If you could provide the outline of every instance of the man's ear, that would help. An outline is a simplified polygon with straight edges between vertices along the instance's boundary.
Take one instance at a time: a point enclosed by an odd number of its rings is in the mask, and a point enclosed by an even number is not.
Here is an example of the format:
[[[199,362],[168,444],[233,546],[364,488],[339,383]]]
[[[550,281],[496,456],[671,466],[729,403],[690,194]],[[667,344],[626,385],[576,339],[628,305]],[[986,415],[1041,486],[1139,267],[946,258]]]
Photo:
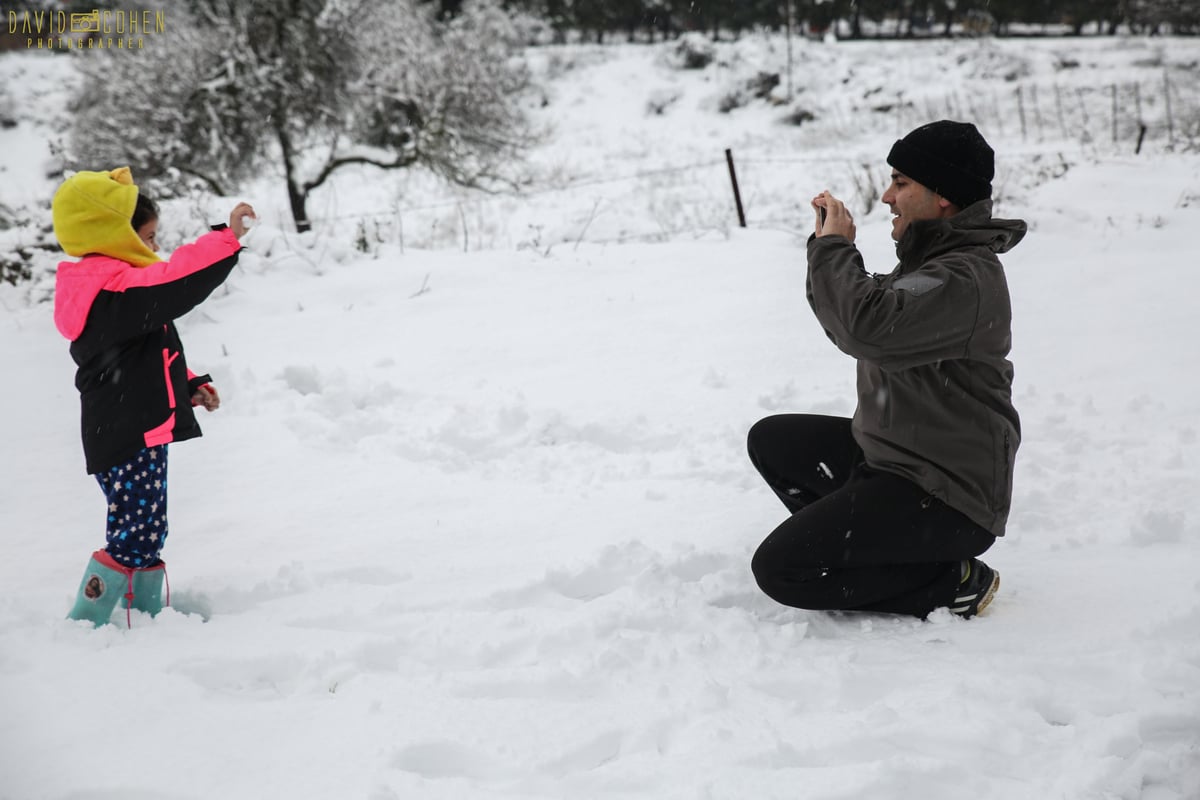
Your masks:
[[[936,195],[939,209],[944,217],[952,216],[958,213],[961,209],[953,203],[940,195]]]

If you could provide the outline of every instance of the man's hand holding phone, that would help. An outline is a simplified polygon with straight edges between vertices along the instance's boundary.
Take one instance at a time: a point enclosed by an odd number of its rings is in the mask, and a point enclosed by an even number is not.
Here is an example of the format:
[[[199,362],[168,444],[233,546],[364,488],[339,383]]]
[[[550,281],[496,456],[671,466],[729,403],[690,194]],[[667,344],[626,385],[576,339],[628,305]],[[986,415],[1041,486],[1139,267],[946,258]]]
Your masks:
[[[830,235],[840,235],[853,242],[856,234],[856,230],[852,216],[843,203],[826,190],[812,200],[811,204],[816,214],[815,235],[819,237]]]

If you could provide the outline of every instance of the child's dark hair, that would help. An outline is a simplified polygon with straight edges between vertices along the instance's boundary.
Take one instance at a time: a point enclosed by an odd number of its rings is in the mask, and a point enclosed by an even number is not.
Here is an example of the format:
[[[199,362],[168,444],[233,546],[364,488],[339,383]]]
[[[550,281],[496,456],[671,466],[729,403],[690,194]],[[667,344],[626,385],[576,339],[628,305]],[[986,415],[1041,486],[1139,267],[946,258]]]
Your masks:
[[[139,192],[136,203],[135,209],[132,217],[131,224],[135,231],[147,223],[158,218],[158,210],[156,204],[149,198]]]

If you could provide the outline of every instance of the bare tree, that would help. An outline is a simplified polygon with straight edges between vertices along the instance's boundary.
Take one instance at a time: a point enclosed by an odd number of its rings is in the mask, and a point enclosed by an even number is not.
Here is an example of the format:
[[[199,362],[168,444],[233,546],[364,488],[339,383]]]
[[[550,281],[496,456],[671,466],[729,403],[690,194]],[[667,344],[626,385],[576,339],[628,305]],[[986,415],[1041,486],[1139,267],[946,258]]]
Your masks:
[[[81,165],[129,163],[146,177],[192,176],[222,194],[272,162],[281,166],[295,223],[300,232],[312,228],[305,208],[310,195],[342,166],[361,163],[392,170],[420,164],[456,183],[486,188],[514,178],[513,166],[536,137],[520,102],[529,82],[513,20],[495,0],[469,0],[455,17],[439,22],[435,8],[404,0],[383,4],[364,0],[194,0],[169,7],[171,35],[148,40],[144,51],[99,52],[84,62],[85,75],[74,103],[73,160]]]

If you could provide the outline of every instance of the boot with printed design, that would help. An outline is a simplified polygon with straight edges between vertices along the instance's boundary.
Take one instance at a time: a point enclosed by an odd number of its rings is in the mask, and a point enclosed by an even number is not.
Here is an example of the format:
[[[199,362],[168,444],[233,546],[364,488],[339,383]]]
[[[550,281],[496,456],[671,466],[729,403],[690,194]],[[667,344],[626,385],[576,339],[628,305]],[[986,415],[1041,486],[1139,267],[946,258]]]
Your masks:
[[[90,621],[97,627],[108,623],[114,609],[121,598],[132,594],[133,570],[118,564],[106,551],[98,550],[92,556],[86,568],[78,590],[76,601],[68,615],[68,619]]]

